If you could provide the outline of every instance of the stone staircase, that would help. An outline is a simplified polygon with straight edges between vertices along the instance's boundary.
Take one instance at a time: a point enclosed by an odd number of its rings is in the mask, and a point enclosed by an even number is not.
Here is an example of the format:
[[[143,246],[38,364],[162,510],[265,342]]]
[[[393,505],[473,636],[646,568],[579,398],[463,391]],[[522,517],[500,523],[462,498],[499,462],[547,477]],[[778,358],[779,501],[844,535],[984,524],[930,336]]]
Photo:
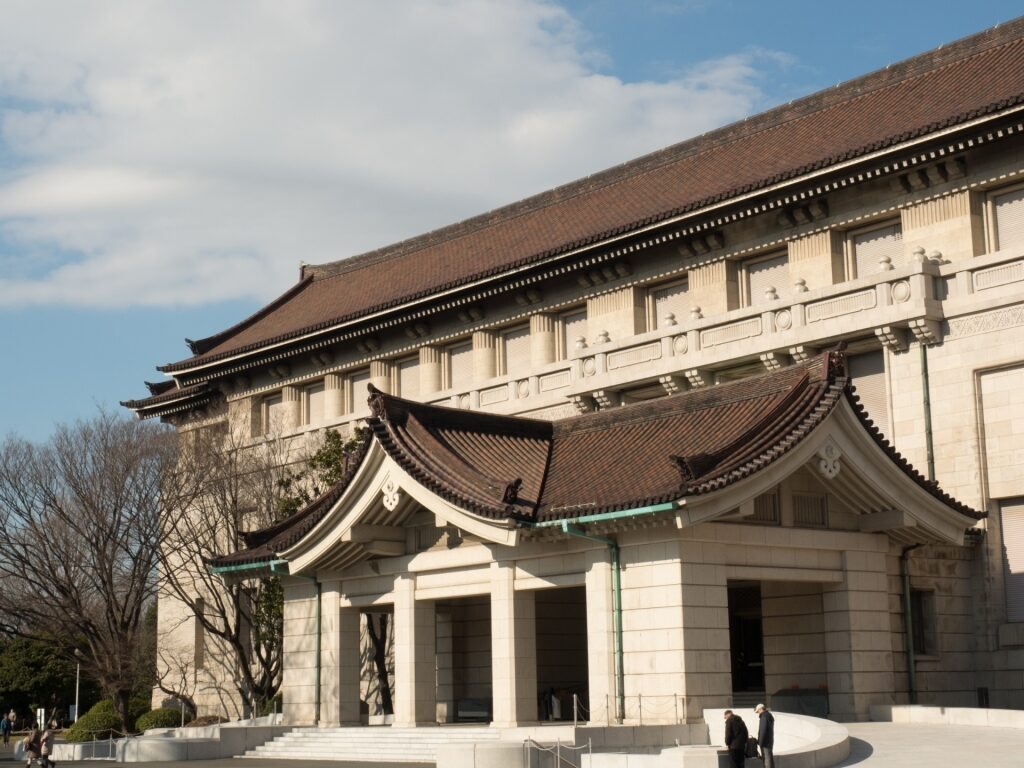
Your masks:
[[[765,691],[748,691],[746,692],[733,692],[732,699],[731,707],[744,718],[748,712],[752,712],[753,708],[759,703],[768,703]]]
[[[481,726],[457,726],[404,728],[390,726],[370,727],[296,728],[275,739],[245,753],[242,757],[285,760],[328,760],[343,761],[429,763],[436,762],[436,746],[443,744],[471,744],[475,742],[498,741],[501,735],[499,730]]]

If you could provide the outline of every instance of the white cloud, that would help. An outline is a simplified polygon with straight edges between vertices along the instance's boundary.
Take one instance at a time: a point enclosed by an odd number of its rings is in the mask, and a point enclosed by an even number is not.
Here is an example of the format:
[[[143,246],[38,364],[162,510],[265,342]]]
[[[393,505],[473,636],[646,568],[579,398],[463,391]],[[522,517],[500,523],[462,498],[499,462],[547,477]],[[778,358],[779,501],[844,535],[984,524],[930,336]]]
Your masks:
[[[587,48],[586,37],[566,11],[542,0],[497,1],[289,2],[32,2],[5,4],[0,42],[0,235],[9,252],[0,259],[0,305],[72,304],[105,306],[186,303],[277,294],[295,279],[298,263],[336,260],[460,219],[637,156],[750,113],[764,104],[763,77],[787,63],[777,53],[749,51],[702,63],[672,81],[627,83],[593,69],[602,54]],[[42,268],[16,262],[44,254]]]

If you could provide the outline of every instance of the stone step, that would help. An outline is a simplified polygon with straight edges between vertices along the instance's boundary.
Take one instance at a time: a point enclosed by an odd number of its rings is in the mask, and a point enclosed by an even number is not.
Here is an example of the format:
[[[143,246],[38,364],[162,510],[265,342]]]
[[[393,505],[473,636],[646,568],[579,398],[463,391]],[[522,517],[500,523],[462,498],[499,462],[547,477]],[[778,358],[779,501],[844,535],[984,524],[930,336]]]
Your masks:
[[[360,760],[370,762],[434,762],[436,758],[435,746],[446,744],[466,744],[485,741],[496,741],[500,739],[500,731],[485,727],[447,728],[342,727],[338,728],[297,728],[267,743],[245,753],[242,757],[252,758],[344,760]]]

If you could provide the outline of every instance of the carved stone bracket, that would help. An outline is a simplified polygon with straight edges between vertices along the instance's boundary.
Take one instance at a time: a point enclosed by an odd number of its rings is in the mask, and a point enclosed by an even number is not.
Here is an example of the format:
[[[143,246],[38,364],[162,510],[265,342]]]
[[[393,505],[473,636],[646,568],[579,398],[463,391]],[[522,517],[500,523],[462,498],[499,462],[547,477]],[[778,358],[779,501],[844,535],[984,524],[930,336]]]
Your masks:
[[[596,390],[591,394],[601,410],[608,409],[620,406],[622,403],[621,393],[615,390]]]
[[[709,371],[701,369],[690,369],[683,372],[686,378],[692,388],[698,388],[711,385],[714,381],[713,374]]]
[[[842,453],[838,447],[830,442],[822,446],[818,453],[817,469],[825,478],[830,480],[835,478],[839,473],[841,469],[841,459]]]
[[[875,335],[884,347],[894,352],[900,352],[905,350],[907,346],[906,334],[905,330],[894,326],[883,326],[875,329]]]
[[[594,399],[588,395],[571,395],[570,397],[572,404],[578,413],[585,413],[595,410],[595,406]]]
[[[795,362],[802,363],[819,354],[820,350],[814,347],[802,345],[788,348],[788,353]]]
[[[667,395],[675,395],[685,390],[685,378],[674,375],[663,375],[657,379],[665,391]]]
[[[390,478],[384,482],[382,490],[382,500],[385,508],[389,511],[394,511],[397,507],[401,499],[401,490],[397,483],[394,479]]]
[[[778,352],[773,351],[762,353],[758,356],[768,371],[778,370],[788,364],[786,356]]]
[[[910,320],[909,325],[910,329],[916,339],[920,342],[927,345],[933,345],[941,342],[941,329],[939,321],[925,318]]]

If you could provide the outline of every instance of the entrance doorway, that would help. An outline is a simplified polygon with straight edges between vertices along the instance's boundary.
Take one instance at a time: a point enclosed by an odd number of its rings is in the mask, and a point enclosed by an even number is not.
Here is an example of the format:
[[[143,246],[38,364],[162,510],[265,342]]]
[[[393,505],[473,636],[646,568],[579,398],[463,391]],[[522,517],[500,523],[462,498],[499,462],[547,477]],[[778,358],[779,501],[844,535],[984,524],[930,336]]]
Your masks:
[[[732,682],[733,694],[743,694],[747,696],[734,696],[734,706],[750,703],[745,699],[762,697],[765,691],[764,649],[762,619],[761,588],[759,582],[731,582],[728,586],[728,602]]]
[[[574,713],[579,720],[589,720],[587,627],[586,622],[586,596],[583,586],[540,590],[535,593],[537,679],[538,695],[538,716],[540,720],[573,721]]]

